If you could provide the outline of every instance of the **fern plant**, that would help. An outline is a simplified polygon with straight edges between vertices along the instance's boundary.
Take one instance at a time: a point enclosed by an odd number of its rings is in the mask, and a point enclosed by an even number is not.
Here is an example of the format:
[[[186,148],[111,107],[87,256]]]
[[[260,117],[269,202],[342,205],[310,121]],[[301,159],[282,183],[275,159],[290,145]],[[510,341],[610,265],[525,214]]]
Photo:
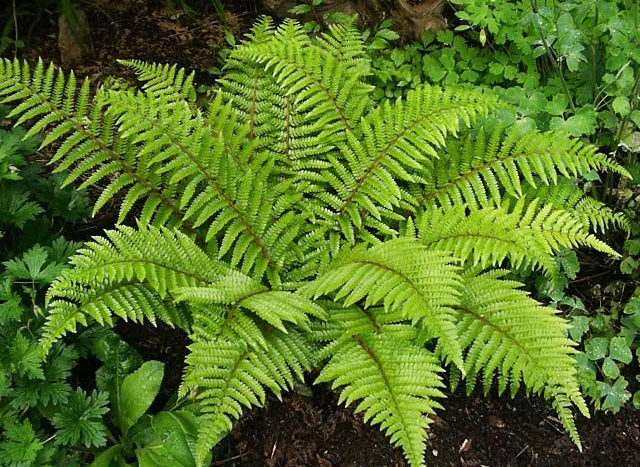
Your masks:
[[[567,336],[567,322],[520,290],[520,284],[505,278],[509,267],[530,267],[555,275],[553,254],[561,248],[585,246],[615,255],[592,231],[625,222],[620,217],[577,191],[571,180],[593,170],[626,171],[590,146],[556,133],[538,133],[500,127],[486,115],[499,104],[488,93],[425,86],[400,99],[376,104],[366,80],[370,67],[359,32],[349,24],[333,25],[328,33],[312,39],[292,20],[277,27],[264,18],[230,55],[218,91],[203,110],[196,105],[192,74],[171,66],[122,61],[140,75],[142,89],[100,87],[92,97],[88,84],[55,68],[4,60],[0,67],[0,96],[17,104],[12,113],[32,125],[27,137],[44,131],[43,146],[54,145],[56,170],[70,170],[67,181],[98,189],[95,211],[117,199],[121,224],[137,218],[137,227],[121,225],[85,245],[47,293],[48,320],[41,346],[45,353],[64,335],[93,320],[110,327],[115,318],[152,323],[159,321],[188,330],[192,342],[180,394],[199,401],[200,419],[195,458],[199,465],[247,407],[264,404],[267,389],[279,396],[312,368],[321,369],[317,382],[328,382],[373,425],[378,425],[405,454],[411,465],[421,465],[431,418],[444,397],[444,371],[450,371],[452,383],[463,378],[469,392],[480,382],[486,393],[496,383],[499,392],[523,390],[549,398],[572,439],[580,447],[572,410],[589,415],[576,378],[573,344]]]

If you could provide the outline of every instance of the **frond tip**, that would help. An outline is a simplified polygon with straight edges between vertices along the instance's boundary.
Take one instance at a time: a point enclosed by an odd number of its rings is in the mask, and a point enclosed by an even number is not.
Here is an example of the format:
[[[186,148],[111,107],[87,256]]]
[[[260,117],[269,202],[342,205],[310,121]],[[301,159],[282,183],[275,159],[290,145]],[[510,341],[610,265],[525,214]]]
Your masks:
[[[424,466],[423,456],[428,427],[432,421],[431,417],[436,409],[442,408],[435,398],[445,397],[440,388],[444,386],[439,374],[442,370],[438,359],[425,349],[411,344],[405,341],[385,336],[369,335],[365,336],[354,336],[352,342],[342,347],[321,371],[316,383],[332,381],[332,388],[342,387],[339,400],[347,405],[360,400],[355,412],[364,412],[364,420],[373,425],[380,425],[380,429],[385,432],[393,444],[401,447],[412,466]]]

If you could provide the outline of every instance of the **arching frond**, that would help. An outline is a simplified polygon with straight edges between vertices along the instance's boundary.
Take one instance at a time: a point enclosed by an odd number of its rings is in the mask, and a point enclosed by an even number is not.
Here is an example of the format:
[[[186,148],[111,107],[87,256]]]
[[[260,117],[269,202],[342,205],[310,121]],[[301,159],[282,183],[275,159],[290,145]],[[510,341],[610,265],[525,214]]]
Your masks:
[[[185,100],[194,104],[196,97],[196,93],[194,85],[193,87],[194,72],[187,74],[184,68],[179,68],[175,65],[149,63],[138,60],[118,60],[119,63],[132,69],[136,72],[138,79],[144,83],[142,89],[150,96],[158,98],[162,97],[169,101]]]
[[[170,324],[184,325],[187,321],[185,314],[174,303],[166,301],[173,289],[209,284],[229,271],[229,267],[211,259],[190,239],[185,234],[149,227],[138,230],[124,226],[106,233],[106,238],[97,237],[77,252],[70,260],[74,267],[65,271],[62,276],[53,283],[47,294],[48,317],[42,342],[45,351],[66,332],[75,330],[77,323],[86,324],[87,315],[101,323],[112,324],[112,314],[136,321],[147,319],[154,323],[156,317]]]
[[[573,216],[580,220],[587,230],[603,233],[609,229],[615,228],[629,231],[631,227],[629,220],[623,212],[615,212],[603,203],[593,198],[586,196],[573,180],[567,179],[561,179],[557,185],[540,186],[536,188],[532,187],[527,187],[524,192],[524,196],[527,200],[538,199],[541,205],[551,205],[555,208],[562,209],[571,212]]]
[[[428,351],[409,342],[382,335],[374,335],[354,336],[351,343],[342,346],[323,369],[315,382],[332,382],[332,388],[341,388],[340,401],[348,405],[355,401],[359,401],[355,412],[364,412],[364,420],[373,425],[380,425],[380,429],[385,432],[393,444],[402,448],[411,466],[424,466],[423,456],[428,425],[433,421],[430,417],[441,405],[434,399],[445,396],[439,389],[444,386],[439,375],[441,369],[438,359]]]
[[[539,268],[553,276],[558,273],[554,255],[561,247],[571,247],[587,246],[611,255],[617,255],[612,249],[588,232],[588,225],[584,225],[582,216],[576,216],[574,212],[559,208],[555,209],[534,199],[528,205],[524,199],[520,199],[511,207],[506,203],[499,207],[486,206],[476,210],[469,210],[467,206],[461,205],[448,208],[428,208],[422,213],[417,221],[420,240],[426,245],[435,249],[451,251],[454,256],[468,260],[474,265],[479,265],[483,268],[502,265],[504,260],[508,259],[513,267],[523,267]]]
[[[240,417],[244,407],[261,406],[265,399],[265,386],[280,397],[281,391],[292,388],[296,379],[302,380],[304,372],[313,366],[313,354],[304,337],[294,330],[286,334],[277,330],[266,331],[258,346],[249,340],[237,338],[237,316],[230,316],[219,326],[202,325],[201,321],[210,322],[207,312],[195,314],[193,342],[189,347],[190,352],[186,359],[187,365],[180,393],[194,392],[200,404],[201,413],[196,450],[197,461],[200,466],[212,447],[231,430],[233,420]]]
[[[315,195],[322,203],[318,210],[320,216],[329,209],[328,222],[339,227],[349,241],[354,242],[358,232],[368,226],[372,231],[387,230],[383,226],[389,222],[398,219],[397,211],[403,201],[409,204],[416,204],[403,185],[421,182],[424,178],[424,170],[432,165],[444,146],[447,135],[457,133],[463,125],[468,126],[479,115],[485,114],[492,105],[492,98],[475,91],[449,90],[426,86],[420,89],[409,92],[406,99],[398,99],[395,103],[386,102],[364,117],[355,134],[349,132],[346,143],[339,146],[340,153],[328,160],[332,164],[321,172],[327,188]],[[307,172],[302,172],[300,176],[305,177]]]
[[[129,141],[117,134],[113,117],[107,111],[107,91],[99,90],[92,99],[89,95],[89,82],[85,79],[79,88],[73,72],[66,78],[62,72],[51,65],[45,69],[41,60],[32,71],[27,63],[2,59],[0,63],[0,97],[4,103],[20,100],[20,104],[12,110],[11,116],[19,116],[18,123],[29,120],[33,123],[26,137],[47,130],[47,134],[42,143],[41,148],[57,142],[58,147],[51,162],[57,164],[55,172],[70,170],[65,185],[82,178],[81,188],[99,185],[106,180],[110,181],[100,188],[101,193],[94,207],[94,214],[113,198],[122,193],[127,194],[120,213],[121,220],[132,206],[131,198],[137,199],[144,195],[146,200],[142,209],[143,217],[157,219],[158,223],[176,226],[181,225],[181,217],[173,189],[165,186],[163,178],[143,165],[139,166],[135,153],[130,146]]]
[[[180,192],[179,207],[185,221],[190,222],[193,228],[203,228],[205,243],[219,239],[218,255],[221,259],[227,254],[232,267],[241,264],[242,271],[252,272],[259,277],[268,269],[276,270],[282,267],[292,249],[300,224],[299,215],[290,209],[291,203],[286,201],[287,182],[269,185],[274,162],[265,152],[246,165],[230,156],[223,133],[214,134],[199,111],[194,113],[187,103],[176,103],[168,108],[157,104],[156,98],[128,92],[113,94],[110,98],[120,132],[140,147],[137,156],[140,160],[147,160],[147,166],[167,178],[167,184]],[[219,99],[213,105],[220,105]]]
[[[468,272],[464,277],[465,281],[460,305],[453,307],[458,311],[457,332],[465,352],[465,365],[468,391],[474,387],[477,377],[481,379],[486,393],[497,375],[500,394],[509,386],[513,395],[523,382],[527,391],[541,394],[551,399],[565,428],[579,448],[581,447],[570,406],[576,406],[585,416],[589,416],[586,404],[581,396],[574,359],[575,345],[565,334],[570,325],[556,314],[555,310],[541,305],[518,289],[519,283],[501,279],[507,272],[497,270],[478,275]]]
[[[497,123],[495,129],[489,133],[484,127],[470,134],[462,141],[451,140],[447,145],[447,156],[436,161],[425,179],[424,187],[420,187],[419,204],[455,205],[464,204],[476,208],[490,201],[500,202],[505,193],[519,198],[527,186],[536,187],[558,183],[559,178],[581,176],[593,170],[611,171],[628,177],[626,169],[598,151],[596,147],[559,133],[530,131],[523,134],[517,126],[507,130]]]

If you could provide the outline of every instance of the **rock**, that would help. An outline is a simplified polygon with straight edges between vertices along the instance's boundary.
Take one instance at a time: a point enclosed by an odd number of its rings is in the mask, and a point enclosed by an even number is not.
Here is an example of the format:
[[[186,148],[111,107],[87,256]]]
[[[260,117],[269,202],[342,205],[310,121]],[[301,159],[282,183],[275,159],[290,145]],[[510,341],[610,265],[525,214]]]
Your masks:
[[[92,50],[91,37],[90,30],[86,13],[76,7],[75,12],[75,32],[69,23],[65,15],[60,15],[58,22],[59,31],[58,34],[58,46],[60,53],[61,65],[66,68],[77,66],[86,62],[87,57],[91,56]]]
[[[316,13],[319,17],[332,12],[342,12],[348,14],[357,13],[360,17],[362,26],[372,26],[386,18],[392,18],[394,22],[394,28],[403,39],[419,39],[426,30],[440,30],[447,27],[447,23],[443,15],[446,0],[325,0],[322,5],[316,7]],[[288,11],[298,2],[290,0],[263,0],[262,4],[269,13],[278,18],[290,17],[293,15]],[[315,15],[310,13],[302,21],[316,20]]]

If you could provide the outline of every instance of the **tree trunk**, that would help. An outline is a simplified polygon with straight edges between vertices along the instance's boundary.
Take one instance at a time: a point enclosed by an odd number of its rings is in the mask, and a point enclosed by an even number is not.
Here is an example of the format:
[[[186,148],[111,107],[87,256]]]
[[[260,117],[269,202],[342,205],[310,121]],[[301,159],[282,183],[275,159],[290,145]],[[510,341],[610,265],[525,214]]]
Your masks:
[[[440,30],[446,28],[447,23],[443,15],[446,0],[325,0],[322,5],[316,8],[315,15],[321,17],[325,14],[338,11],[349,14],[357,13],[361,19],[361,25],[370,26],[387,18],[393,19],[394,29],[400,34],[403,39],[419,39],[426,30]],[[294,0],[262,0],[262,4],[273,16],[281,18],[292,16],[289,10],[298,2]],[[304,19],[310,20],[315,19],[313,14]]]

